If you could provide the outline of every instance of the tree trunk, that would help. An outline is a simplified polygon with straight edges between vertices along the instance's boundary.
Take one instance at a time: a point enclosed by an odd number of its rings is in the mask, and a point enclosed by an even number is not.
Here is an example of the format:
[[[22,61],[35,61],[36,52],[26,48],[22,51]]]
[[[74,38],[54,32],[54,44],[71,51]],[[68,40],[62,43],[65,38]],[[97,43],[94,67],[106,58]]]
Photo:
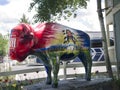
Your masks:
[[[110,61],[108,51],[107,42],[105,29],[103,16],[101,6],[101,0],[97,0],[97,4],[98,16],[100,24],[102,34],[103,42],[103,43],[104,57],[106,62],[106,66],[109,77],[113,79],[113,75]]]

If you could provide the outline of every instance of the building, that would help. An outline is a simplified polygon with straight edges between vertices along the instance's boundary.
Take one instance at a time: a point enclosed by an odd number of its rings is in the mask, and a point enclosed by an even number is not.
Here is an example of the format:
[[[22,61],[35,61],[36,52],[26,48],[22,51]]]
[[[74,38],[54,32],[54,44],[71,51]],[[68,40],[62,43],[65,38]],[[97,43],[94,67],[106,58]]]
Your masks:
[[[120,54],[119,56],[120,52],[120,0],[105,0],[105,6],[106,10],[105,11],[106,21],[107,33],[109,38],[109,32],[112,27],[114,35],[115,41],[115,45],[113,54],[114,52],[115,54],[115,58],[113,59],[116,59],[118,66],[117,64],[118,68],[119,72],[120,72]],[[111,53],[110,55],[112,55]]]
[[[86,32],[90,37],[90,39],[98,39],[102,38],[102,34],[101,31],[86,31]],[[113,31],[110,31],[109,34],[110,36],[108,37],[114,39],[114,35]]]

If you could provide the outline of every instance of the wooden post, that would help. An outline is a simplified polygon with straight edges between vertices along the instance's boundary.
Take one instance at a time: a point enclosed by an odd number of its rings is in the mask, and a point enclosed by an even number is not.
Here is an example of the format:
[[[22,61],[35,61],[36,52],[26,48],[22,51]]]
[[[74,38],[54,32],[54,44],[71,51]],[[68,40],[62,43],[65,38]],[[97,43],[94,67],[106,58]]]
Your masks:
[[[66,66],[67,62],[65,61],[63,61],[63,66],[64,68],[63,69],[64,73],[63,71],[64,76],[64,80],[66,80],[67,76],[66,70]]]

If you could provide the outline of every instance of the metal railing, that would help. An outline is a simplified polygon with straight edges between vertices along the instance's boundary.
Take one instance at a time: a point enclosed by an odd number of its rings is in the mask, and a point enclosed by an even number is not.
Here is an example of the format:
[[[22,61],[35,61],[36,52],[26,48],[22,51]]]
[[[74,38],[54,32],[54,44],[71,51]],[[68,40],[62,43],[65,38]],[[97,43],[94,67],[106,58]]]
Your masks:
[[[44,66],[40,66],[40,67],[29,68],[25,69],[26,68],[18,70],[11,71],[13,70],[5,72],[0,72],[0,76],[7,76],[11,75],[22,74],[34,72],[38,72],[45,71]],[[65,79],[68,77],[66,76],[70,76],[67,74],[67,70],[71,68],[71,69],[75,70],[77,68],[82,68],[83,66],[84,65],[80,62],[76,62],[68,63],[68,65],[65,61],[63,64],[64,65],[60,65],[60,69],[64,70],[63,71],[63,75],[59,76]],[[104,61],[99,61],[101,62],[93,62],[92,67],[92,68],[97,67],[103,67],[104,65],[104,69],[106,65]],[[115,66],[117,64],[115,62],[111,62],[113,63],[111,64]],[[103,71],[99,71],[102,72],[107,72],[105,70]],[[93,71],[92,73],[94,73]],[[74,73],[73,75],[75,75]]]
[[[28,73],[37,72],[45,71],[44,67],[42,66],[38,67],[30,68],[25,68],[17,70],[4,71],[0,72],[0,76],[6,76],[20,74]],[[81,69],[83,66],[84,65],[80,62],[76,62],[68,63],[67,65],[67,62],[63,62],[63,63],[64,64],[60,65],[60,69],[64,70],[63,71],[63,75],[60,75],[58,76],[65,79],[69,77],[70,76],[73,77],[77,74],[72,74],[74,75],[70,74],[69,76],[68,70],[68,69],[72,68],[71,69],[75,70],[75,69],[80,67]],[[112,66],[116,67],[114,66],[116,66],[116,61],[114,56],[116,56],[112,54],[114,54],[114,47],[109,47],[109,54],[112,60],[111,61]],[[95,61],[95,63],[94,61],[92,65],[93,69],[95,68],[93,67],[102,67],[104,66],[104,69],[106,69],[106,66],[105,61]],[[0,71],[2,69],[5,69],[5,67],[1,68],[0,67]],[[102,71],[99,72],[105,72],[106,72],[106,70]],[[95,70],[93,70],[92,71],[93,74],[95,71]],[[99,71],[99,68],[97,69],[96,70],[97,71],[98,70]]]

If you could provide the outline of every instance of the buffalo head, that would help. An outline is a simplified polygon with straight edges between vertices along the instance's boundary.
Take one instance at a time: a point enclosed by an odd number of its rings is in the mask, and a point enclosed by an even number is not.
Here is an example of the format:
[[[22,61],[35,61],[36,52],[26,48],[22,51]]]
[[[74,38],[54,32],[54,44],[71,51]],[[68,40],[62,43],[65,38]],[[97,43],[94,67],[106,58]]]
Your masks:
[[[34,45],[34,39],[33,41],[34,37],[34,33],[32,27],[30,25],[22,23],[23,24],[20,24],[15,27],[11,30],[10,39],[10,44],[9,55],[11,59],[16,60],[20,62],[24,60],[26,58],[30,51],[32,46]]]

